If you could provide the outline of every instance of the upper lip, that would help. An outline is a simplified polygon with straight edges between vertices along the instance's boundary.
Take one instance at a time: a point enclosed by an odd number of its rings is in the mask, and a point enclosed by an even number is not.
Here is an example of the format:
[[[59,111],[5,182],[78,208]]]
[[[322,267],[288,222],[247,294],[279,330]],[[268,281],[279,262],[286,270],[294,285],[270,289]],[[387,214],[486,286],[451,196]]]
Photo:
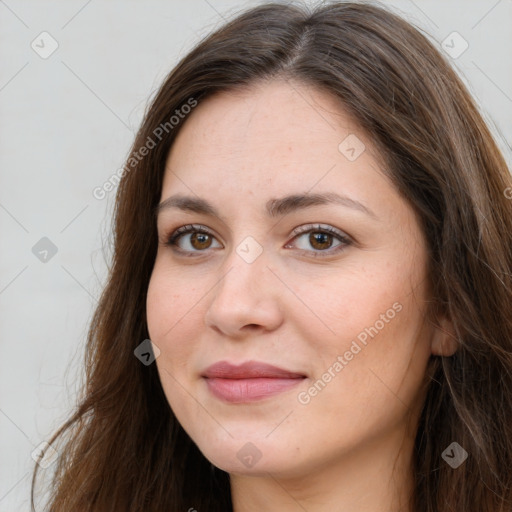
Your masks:
[[[226,361],[219,361],[208,367],[201,375],[207,378],[241,379],[256,378],[302,378],[306,375],[299,373],[280,368],[266,363],[254,361],[248,361],[238,365],[234,365]]]

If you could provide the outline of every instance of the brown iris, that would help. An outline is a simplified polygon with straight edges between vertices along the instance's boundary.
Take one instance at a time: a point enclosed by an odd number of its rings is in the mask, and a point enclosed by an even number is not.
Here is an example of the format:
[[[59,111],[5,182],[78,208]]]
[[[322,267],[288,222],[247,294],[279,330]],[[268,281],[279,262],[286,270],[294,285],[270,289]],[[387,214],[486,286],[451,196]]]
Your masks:
[[[192,233],[190,239],[191,244],[195,249],[199,250],[208,248],[211,244],[212,240],[210,235],[206,233]]]
[[[330,247],[332,243],[332,235],[327,233],[317,232],[311,232],[309,236],[309,241],[312,247],[316,249],[326,249]]]

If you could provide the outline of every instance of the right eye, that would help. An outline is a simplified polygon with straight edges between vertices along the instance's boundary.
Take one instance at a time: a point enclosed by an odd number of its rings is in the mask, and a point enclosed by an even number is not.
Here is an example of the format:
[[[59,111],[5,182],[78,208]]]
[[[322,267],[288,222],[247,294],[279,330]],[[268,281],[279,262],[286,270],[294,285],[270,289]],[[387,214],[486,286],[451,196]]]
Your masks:
[[[185,253],[189,256],[198,252],[205,252],[206,249],[212,248],[212,244],[215,239],[213,232],[204,226],[198,225],[185,225],[172,232],[167,238],[165,245],[169,246],[178,252]],[[221,245],[216,247],[222,247]]]

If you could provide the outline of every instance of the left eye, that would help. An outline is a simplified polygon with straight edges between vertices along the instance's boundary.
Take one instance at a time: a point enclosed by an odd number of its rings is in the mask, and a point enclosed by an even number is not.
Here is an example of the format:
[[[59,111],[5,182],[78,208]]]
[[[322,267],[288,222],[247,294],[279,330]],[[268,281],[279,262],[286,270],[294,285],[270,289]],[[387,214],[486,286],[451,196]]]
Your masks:
[[[315,256],[323,256],[319,253],[324,253],[331,254],[339,252],[345,249],[351,242],[349,238],[342,233],[329,226],[313,226],[299,228],[300,230],[293,240],[306,240],[304,245],[297,247],[304,251],[310,252]],[[314,251],[309,250],[307,246],[312,247]],[[284,247],[290,248],[290,244],[288,244]],[[335,245],[333,245],[335,241],[339,242]]]
[[[315,249],[323,251],[332,248],[335,239],[334,235],[326,232],[318,231],[311,231],[297,236],[296,239],[299,240],[303,237],[307,242],[305,242]],[[307,247],[298,247],[307,251]],[[338,245],[342,244],[340,240]],[[308,235],[306,239],[305,239],[305,235]],[[337,245],[333,246],[337,248]]]

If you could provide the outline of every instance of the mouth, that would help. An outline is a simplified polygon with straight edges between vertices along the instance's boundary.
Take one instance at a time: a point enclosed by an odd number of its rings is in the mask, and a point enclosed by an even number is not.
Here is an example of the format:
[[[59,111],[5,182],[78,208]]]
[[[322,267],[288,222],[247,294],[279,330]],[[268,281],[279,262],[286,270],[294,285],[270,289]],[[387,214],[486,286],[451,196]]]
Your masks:
[[[247,403],[265,399],[288,390],[298,385],[305,379],[306,375],[287,370],[264,363],[250,361],[237,366],[225,361],[221,361],[209,367],[202,375],[210,392],[217,398],[230,403]]]

